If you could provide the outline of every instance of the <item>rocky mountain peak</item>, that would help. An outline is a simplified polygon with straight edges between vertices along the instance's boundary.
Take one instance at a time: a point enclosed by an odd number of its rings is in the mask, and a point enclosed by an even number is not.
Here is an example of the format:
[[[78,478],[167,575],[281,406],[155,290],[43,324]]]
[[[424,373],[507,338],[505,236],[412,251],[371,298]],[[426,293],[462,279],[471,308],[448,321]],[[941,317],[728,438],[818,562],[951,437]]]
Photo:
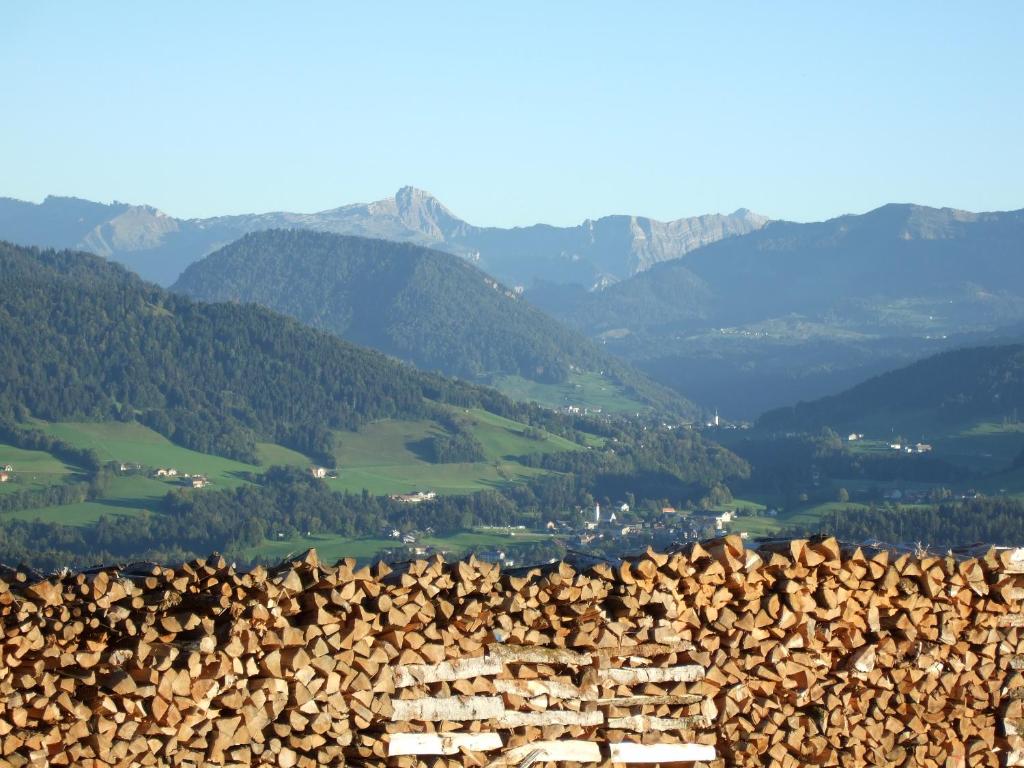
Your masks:
[[[428,192],[411,186],[404,186],[395,193],[395,202],[398,216],[405,225],[414,230],[422,232],[435,239],[443,240],[455,229],[465,223],[453,214],[436,198]]]

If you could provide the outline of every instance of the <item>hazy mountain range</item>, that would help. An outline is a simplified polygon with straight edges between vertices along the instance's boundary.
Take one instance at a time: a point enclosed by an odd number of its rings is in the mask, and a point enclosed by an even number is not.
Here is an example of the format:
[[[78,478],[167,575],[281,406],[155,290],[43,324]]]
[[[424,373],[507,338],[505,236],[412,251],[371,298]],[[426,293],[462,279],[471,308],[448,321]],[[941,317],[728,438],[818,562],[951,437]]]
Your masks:
[[[169,285],[186,266],[253,231],[295,228],[401,241],[457,254],[496,280],[500,292],[526,287],[518,304],[531,303],[692,400],[735,417],[753,418],[768,409],[837,392],[868,377],[957,345],[985,343],[1024,321],[1024,211],[981,213],[894,203],[869,212],[810,223],[771,221],[747,211],[666,222],[627,216],[606,217],[571,227],[479,228],[462,221],[429,194],[406,186],[392,198],[310,214],[273,213],[186,220],[169,217],[152,208],[49,197],[41,205],[0,199],[0,237],[17,242],[82,248],[121,262],[149,278]],[[254,276],[242,289],[224,274],[188,285],[189,293],[215,298],[229,297],[260,302],[352,338],[358,324],[341,317],[368,279],[340,263],[332,274],[324,262],[313,271],[336,289],[337,307],[323,286],[289,295],[263,296]],[[364,336],[361,340],[436,370],[458,371],[445,348],[428,363],[425,336],[435,320],[449,310],[469,320],[478,291],[446,293],[443,304],[395,282],[390,300],[401,300],[402,316],[385,335],[402,325],[405,349]],[[512,360],[505,366],[543,380],[548,369],[541,359],[575,365],[571,355],[539,353]],[[269,269],[294,283],[297,264]],[[469,356],[458,363],[470,371],[495,367],[473,363]],[[483,348],[494,342],[495,332],[477,337]],[[301,307],[295,303],[318,291],[317,300]],[[247,265],[234,262],[231,272],[243,275]],[[532,329],[544,325],[533,313]],[[559,329],[550,339],[569,338]],[[473,345],[457,345],[459,356]]]
[[[541,224],[518,228],[478,227],[461,220],[429,193],[405,186],[394,197],[367,204],[353,204],[312,214],[279,212],[198,219],[177,219],[150,206],[119,203],[103,204],[69,197],[48,197],[40,204],[0,198],[0,238],[22,244],[82,249],[122,263],[146,278],[168,286],[189,264],[248,233],[268,229],[295,228],[379,238],[424,245],[464,256],[509,286],[529,286],[538,281],[579,284],[589,289],[609,284],[723,238],[753,231],[765,225],[767,218],[743,209],[728,215],[714,214],[663,222],[636,216],[611,216],[586,221],[575,227],[558,227]]]
[[[881,371],[965,341],[978,339],[1024,319],[1024,211],[981,213],[894,204],[860,215],[849,215],[817,223],[771,222],[756,232],[707,245],[680,259],[663,263],[596,294],[565,286],[543,285],[527,294],[538,305],[588,334],[604,340],[608,348],[699,401],[749,418],[768,408],[828,394]]]

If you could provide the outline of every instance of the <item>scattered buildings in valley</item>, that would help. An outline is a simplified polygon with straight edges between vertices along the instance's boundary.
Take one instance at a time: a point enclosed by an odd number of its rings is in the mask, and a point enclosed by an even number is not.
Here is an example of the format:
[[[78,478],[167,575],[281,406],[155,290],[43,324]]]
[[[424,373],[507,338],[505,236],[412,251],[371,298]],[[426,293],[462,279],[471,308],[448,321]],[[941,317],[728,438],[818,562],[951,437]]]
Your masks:
[[[310,468],[310,472],[313,477],[317,479],[324,479],[327,477],[328,471],[325,467],[318,466],[314,466]]]
[[[903,444],[899,442],[894,442],[889,444],[890,449],[906,453],[911,453],[922,454],[932,451],[932,445],[920,442],[913,444]]]
[[[7,471],[0,471],[0,483],[8,483],[11,479],[11,474]]]
[[[437,496],[436,492],[430,491],[416,491],[418,492],[407,494],[393,494],[389,496],[390,499],[397,502],[414,504],[435,499]]]

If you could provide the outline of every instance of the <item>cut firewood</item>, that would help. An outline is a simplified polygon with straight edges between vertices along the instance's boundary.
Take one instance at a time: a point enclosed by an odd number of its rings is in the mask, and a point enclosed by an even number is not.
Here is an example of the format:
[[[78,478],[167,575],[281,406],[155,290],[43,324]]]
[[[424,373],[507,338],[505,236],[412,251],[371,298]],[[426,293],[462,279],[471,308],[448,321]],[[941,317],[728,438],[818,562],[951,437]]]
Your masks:
[[[324,565],[311,551],[276,568],[237,572],[218,556],[172,568],[145,564],[50,576],[0,566],[0,764],[15,766],[231,766],[286,765],[301,768],[352,763],[373,768],[518,768],[589,764],[692,764],[705,767],[918,765],[933,768],[1024,764],[1024,548],[958,552],[939,557],[843,546],[831,538],[769,542],[756,552],[734,535],[663,554],[653,553],[581,570],[562,562],[508,573],[474,559],[454,564],[435,558],[396,566]]]

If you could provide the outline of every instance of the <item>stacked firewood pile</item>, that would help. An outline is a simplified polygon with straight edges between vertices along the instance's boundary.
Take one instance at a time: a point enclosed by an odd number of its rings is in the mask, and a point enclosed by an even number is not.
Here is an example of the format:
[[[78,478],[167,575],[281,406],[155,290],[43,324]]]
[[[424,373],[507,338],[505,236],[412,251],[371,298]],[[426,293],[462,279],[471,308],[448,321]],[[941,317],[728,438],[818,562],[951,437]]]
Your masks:
[[[678,551],[577,570],[566,563],[515,573],[481,562],[416,561],[393,571],[386,566],[321,565],[313,552],[275,569],[236,572],[217,557],[169,569],[153,565],[104,569],[44,579],[10,569],[0,572],[0,764],[7,766],[297,766],[354,765],[418,767],[673,763],[725,766],[1024,766],[1024,550],[994,550],[978,557],[901,556],[840,546],[835,540],[792,541],[750,550],[735,536]]]

